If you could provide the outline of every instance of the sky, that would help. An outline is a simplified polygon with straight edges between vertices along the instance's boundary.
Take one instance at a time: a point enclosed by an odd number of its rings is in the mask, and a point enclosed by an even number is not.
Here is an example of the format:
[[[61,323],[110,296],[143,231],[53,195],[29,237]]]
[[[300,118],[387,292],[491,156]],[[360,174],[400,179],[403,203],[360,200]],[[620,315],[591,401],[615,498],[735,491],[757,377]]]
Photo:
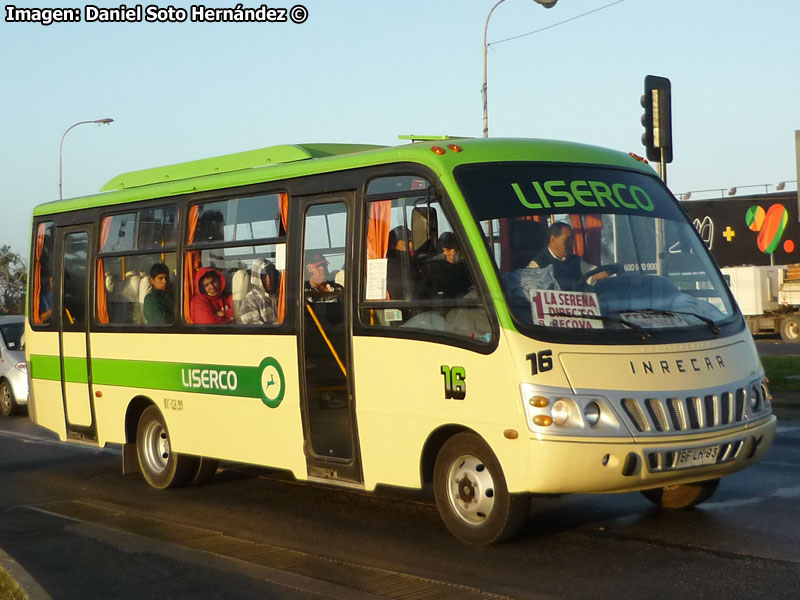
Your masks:
[[[0,22],[0,183],[0,242],[27,257],[33,207],[58,198],[59,146],[64,131],[78,121],[113,118],[111,125],[80,125],[69,132],[62,145],[64,198],[96,193],[111,177],[123,172],[281,144],[320,142],[351,142],[397,145],[399,134],[482,136],[482,72],[484,24],[495,0],[298,0],[307,10],[306,22],[238,23],[159,22],[84,22],[86,3],[54,1],[46,3],[14,2],[19,8],[79,8],[82,22],[51,24],[10,22],[6,2]],[[740,194],[773,191],[778,182],[798,179],[794,132],[800,129],[800,3],[795,0],[561,0],[550,10],[530,0],[506,0],[493,12],[488,29],[489,136],[563,139],[643,154],[640,98],[645,74],[671,79],[674,160],[667,168],[668,186],[677,194],[738,186]],[[201,6],[234,8],[237,2],[210,1]],[[269,7],[291,9],[294,0],[278,0]],[[121,2],[94,2],[96,6],[119,8]],[[261,7],[259,2],[244,1],[244,7]],[[169,2],[142,5],[166,8]],[[692,198],[721,195],[712,191]]]

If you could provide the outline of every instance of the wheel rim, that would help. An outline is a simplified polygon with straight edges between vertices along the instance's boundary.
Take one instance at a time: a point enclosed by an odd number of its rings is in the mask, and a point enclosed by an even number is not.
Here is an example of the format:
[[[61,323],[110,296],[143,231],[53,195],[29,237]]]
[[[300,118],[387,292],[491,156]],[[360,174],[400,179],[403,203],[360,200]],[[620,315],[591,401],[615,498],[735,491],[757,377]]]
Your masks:
[[[146,426],[143,437],[143,458],[149,470],[156,473],[161,473],[166,469],[170,456],[170,444],[166,429],[162,424],[155,421],[150,421]]]
[[[796,322],[792,321],[787,323],[785,329],[786,336],[791,339],[796,339],[800,334],[800,325]]]
[[[5,385],[0,385],[0,408],[4,414],[9,413],[11,408],[11,396],[9,388]]]
[[[494,482],[488,468],[482,460],[472,455],[464,455],[453,461],[448,471],[448,499],[455,514],[465,522],[473,525],[483,523],[490,517],[494,504]]]

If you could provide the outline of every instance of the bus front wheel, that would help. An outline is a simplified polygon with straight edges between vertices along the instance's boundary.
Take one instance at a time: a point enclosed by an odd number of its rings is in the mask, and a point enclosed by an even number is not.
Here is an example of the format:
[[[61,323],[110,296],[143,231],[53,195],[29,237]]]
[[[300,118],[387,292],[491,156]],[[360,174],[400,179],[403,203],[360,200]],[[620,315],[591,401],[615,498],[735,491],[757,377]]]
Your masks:
[[[146,481],[154,488],[163,489],[183,485],[196,473],[198,466],[196,457],[177,453],[172,450],[170,436],[163,416],[157,406],[151,406],[144,410],[140,418],[137,429],[137,451],[140,468]]]
[[[709,499],[715,491],[719,483],[720,479],[711,479],[713,480],[702,481],[689,484],[684,484],[647,490],[643,490],[642,493],[647,499],[659,508],[676,509],[681,509],[690,508],[699,504]]]
[[[437,457],[434,469],[434,492],[439,513],[449,531],[460,540],[471,543],[484,545],[504,541],[513,537],[523,525],[529,513],[530,499],[527,494],[515,495],[509,494],[499,462],[489,446],[476,434],[463,432],[453,436],[444,444]]]

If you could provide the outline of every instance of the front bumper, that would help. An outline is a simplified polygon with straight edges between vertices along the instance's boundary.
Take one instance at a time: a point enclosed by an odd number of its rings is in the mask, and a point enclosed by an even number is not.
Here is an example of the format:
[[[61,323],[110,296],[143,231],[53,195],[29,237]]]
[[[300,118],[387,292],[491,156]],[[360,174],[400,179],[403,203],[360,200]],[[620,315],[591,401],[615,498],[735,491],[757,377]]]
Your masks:
[[[631,491],[711,479],[731,474],[754,464],[763,458],[774,440],[777,420],[772,414],[739,427],[700,436],[667,436],[651,438],[642,442],[624,441],[547,439],[530,438],[529,468],[526,476],[516,485],[509,481],[509,491],[553,494],[572,493],[606,493]],[[713,447],[719,446],[714,463],[681,468],[679,457],[680,451]]]

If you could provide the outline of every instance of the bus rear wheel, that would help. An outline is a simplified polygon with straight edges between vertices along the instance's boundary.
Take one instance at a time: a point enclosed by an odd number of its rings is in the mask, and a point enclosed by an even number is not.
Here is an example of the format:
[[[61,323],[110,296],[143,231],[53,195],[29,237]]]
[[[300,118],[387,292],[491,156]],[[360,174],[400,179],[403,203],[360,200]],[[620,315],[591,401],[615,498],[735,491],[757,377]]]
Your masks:
[[[180,454],[172,450],[170,436],[163,416],[157,406],[151,406],[144,410],[140,418],[137,429],[137,451],[140,469],[149,485],[158,489],[163,489],[180,486],[186,483],[194,476],[198,469],[198,457]]]
[[[710,480],[647,490],[643,490],[642,493],[648,500],[658,507],[669,509],[681,509],[690,508],[708,500],[714,493],[719,483],[719,478]]]
[[[434,469],[434,492],[439,513],[449,531],[460,540],[471,543],[485,545],[508,540],[518,533],[529,513],[530,498],[527,494],[515,495],[509,494],[499,461],[485,441],[475,434],[465,432],[453,436],[444,444],[437,457]]]

